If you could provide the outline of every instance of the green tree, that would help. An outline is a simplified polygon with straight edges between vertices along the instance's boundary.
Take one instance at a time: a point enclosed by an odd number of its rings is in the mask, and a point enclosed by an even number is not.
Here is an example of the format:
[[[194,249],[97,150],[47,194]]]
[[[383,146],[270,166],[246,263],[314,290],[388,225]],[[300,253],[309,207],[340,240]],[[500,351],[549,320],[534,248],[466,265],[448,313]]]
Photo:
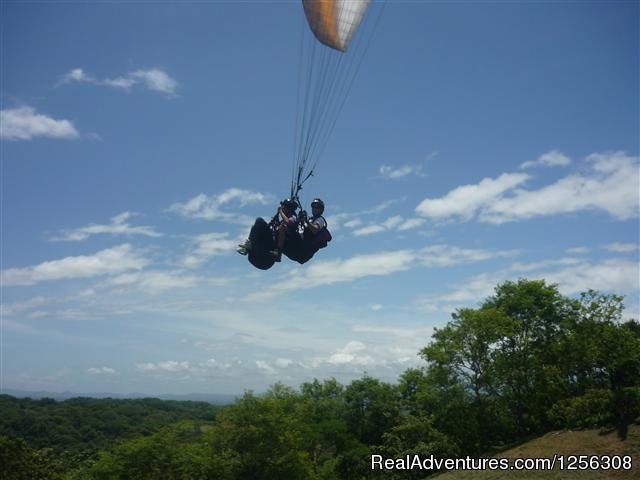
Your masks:
[[[365,375],[362,379],[354,380],[346,389],[344,395],[346,406],[347,423],[350,429],[361,442],[368,445],[376,445],[381,442],[383,434],[396,424],[399,418],[400,410],[399,398],[397,390],[394,386]]]
[[[304,439],[307,434],[306,426],[300,421],[296,414],[296,406],[299,398],[294,391],[281,385],[275,385],[266,395],[260,398],[249,392],[233,405],[220,412],[218,420],[207,436],[211,451],[216,452],[226,458],[233,458],[237,465],[234,478],[241,480],[266,480],[275,478],[300,479],[311,479],[316,478],[309,454],[305,449]]]
[[[547,418],[548,411],[555,402],[564,397],[564,381],[561,370],[562,358],[557,347],[559,339],[563,337],[563,330],[568,319],[575,315],[576,303],[560,294],[556,285],[547,285],[544,280],[531,280],[521,279],[516,282],[506,282],[496,287],[494,295],[490,297],[482,304],[481,309],[492,309],[499,310],[513,322],[511,333],[503,340],[495,357],[496,374],[501,380],[500,391],[514,415],[517,429],[520,436],[546,430],[550,424]]]
[[[500,383],[496,375],[496,357],[509,339],[516,332],[517,324],[500,310],[493,307],[485,307],[478,310],[466,308],[459,310],[452,315],[453,320],[441,329],[436,329],[432,343],[421,351],[421,355],[431,364],[433,369],[442,369],[455,382],[460,383],[466,392],[470,392],[472,404],[469,409],[475,420],[474,424],[478,427],[479,444],[476,449],[486,448],[497,433],[505,427],[499,418],[504,415],[498,410],[490,407],[498,398]],[[495,413],[499,414],[498,418],[492,418]]]
[[[383,445],[375,449],[375,453],[380,453],[386,458],[405,458],[409,456],[418,455],[424,458],[432,455],[437,458],[454,458],[460,455],[460,451],[454,442],[434,427],[432,417],[424,415],[408,415],[397,425],[393,427],[383,435]],[[390,478],[423,479],[428,472],[416,470],[394,472]]]

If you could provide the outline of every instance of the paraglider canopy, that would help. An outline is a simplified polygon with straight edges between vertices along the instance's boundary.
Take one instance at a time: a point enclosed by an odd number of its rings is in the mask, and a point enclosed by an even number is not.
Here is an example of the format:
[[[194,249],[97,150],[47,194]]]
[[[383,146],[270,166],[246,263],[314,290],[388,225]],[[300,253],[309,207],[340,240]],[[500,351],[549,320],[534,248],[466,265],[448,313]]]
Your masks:
[[[303,0],[303,7],[310,27],[317,39],[324,44],[339,51],[345,51],[362,20],[370,0]]]
[[[298,101],[291,187],[291,198],[297,199],[301,187],[312,175],[335,125],[348,96],[385,3],[379,2],[381,6],[371,22],[371,14],[367,12],[374,3],[369,0],[302,0],[304,15],[300,54],[300,67],[298,85]]]

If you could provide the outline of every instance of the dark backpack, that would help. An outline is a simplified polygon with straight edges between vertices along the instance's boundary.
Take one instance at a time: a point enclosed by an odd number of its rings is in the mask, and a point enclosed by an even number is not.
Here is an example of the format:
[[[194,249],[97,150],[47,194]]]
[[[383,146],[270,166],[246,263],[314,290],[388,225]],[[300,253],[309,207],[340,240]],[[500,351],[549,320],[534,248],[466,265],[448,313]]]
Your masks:
[[[332,239],[332,236],[327,227],[325,226],[320,229],[317,234],[311,237],[311,245],[314,249],[319,250],[317,249],[325,248]],[[322,217],[325,222],[326,226],[326,219]]]

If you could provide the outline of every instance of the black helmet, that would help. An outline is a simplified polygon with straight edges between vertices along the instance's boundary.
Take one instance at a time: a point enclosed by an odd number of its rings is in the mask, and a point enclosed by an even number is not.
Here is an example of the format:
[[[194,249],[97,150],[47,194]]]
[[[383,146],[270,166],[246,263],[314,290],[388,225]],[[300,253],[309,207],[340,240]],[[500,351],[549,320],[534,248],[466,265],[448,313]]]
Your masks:
[[[323,201],[319,198],[315,198],[311,203],[311,207],[318,206],[323,209],[325,208]]]
[[[290,198],[286,198],[280,202],[282,206],[286,206],[291,208],[292,210],[296,210],[298,207],[298,205],[296,201]]]

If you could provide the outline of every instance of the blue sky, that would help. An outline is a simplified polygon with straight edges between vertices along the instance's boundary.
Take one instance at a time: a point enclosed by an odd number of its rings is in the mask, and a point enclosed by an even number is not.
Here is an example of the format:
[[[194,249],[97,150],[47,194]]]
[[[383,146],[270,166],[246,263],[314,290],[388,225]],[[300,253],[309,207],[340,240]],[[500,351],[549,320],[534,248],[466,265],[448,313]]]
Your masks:
[[[255,216],[271,216],[279,199],[288,194],[293,147],[302,11],[300,2],[108,2],[96,3],[2,2],[2,139],[2,387],[23,389],[160,393],[261,391],[278,380],[295,387],[305,380],[334,376],[345,383],[366,373],[392,382],[407,367],[423,364],[416,354],[457,307],[477,305],[500,281],[544,277],[570,296],[590,288],[625,294],[628,318],[639,316],[639,2],[388,2],[352,90],[314,176],[305,186],[303,201],[322,196],[334,242],[303,267],[286,260],[263,273],[234,251]]]

